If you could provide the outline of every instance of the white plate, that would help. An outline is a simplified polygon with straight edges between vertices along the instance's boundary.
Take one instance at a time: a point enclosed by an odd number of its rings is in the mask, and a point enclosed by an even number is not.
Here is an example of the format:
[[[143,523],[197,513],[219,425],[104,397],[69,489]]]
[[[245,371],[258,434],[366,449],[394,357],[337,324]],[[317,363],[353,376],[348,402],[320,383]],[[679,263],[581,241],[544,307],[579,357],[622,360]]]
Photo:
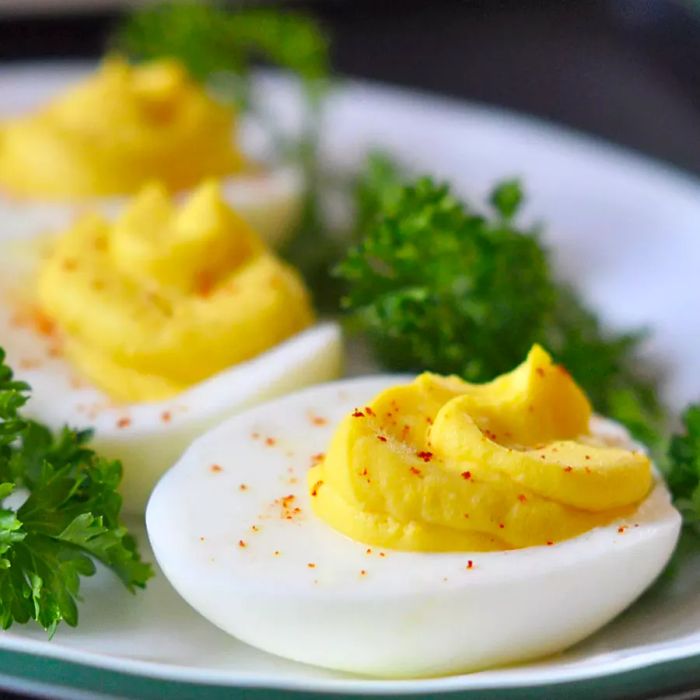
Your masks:
[[[575,283],[613,326],[647,325],[655,331],[647,350],[669,369],[663,395],[675,409],[700,395],[700,313],[700,183],[689,176],[608,145],[533,120],[482,107],[364,83],[347,83],[333,96],[326,122],[324,157],[330,166],[345,169],[354,165],[371,146],[385,147],[413,168],[449,179],[460,193],[479,203],[499,177],[522,176],[529,195],[526,218],[547,221],[546,239],[554,251],[561,274]],[[229,637],[199,617],[178,598],[161,575],[154,579],[145,593],[131,597],[107,574],[85,582],[79,629],[61,628],[52,643],[38,630],[18,626],[0,636],[0,670],[24,675],[24,682],[51,677],[55,682],[125,694],[158,694],[149,678],[208,685],[211,693],[230,686],[352,693],[419,693],[514,688],[592,680],[656,664],[657,673],[645,677],[646,688],[668,682],[668,663],[700,654],[700,556],[689,559],[675,578],[662,582],[629,611],[597,635],[560,656],[528,665],[453,677],[398,682],[354,678],[288,662],[257,651]],[[0,114],[24,109],[75,77],[82,68],[56,65],[0,70]],[[294,124],[297,114],[294,87],[269,75],[260,81],[261,94],[284,119]],[[139,676],[141,686],[123,680],[129,675],[107,676],[84,669],[89,666]],[[169,695],[194,695],[193,686],[167,685]],[[63,665],[25,661],[56,657]],[[12,652],[25,652],[32,657],[13,657]]]

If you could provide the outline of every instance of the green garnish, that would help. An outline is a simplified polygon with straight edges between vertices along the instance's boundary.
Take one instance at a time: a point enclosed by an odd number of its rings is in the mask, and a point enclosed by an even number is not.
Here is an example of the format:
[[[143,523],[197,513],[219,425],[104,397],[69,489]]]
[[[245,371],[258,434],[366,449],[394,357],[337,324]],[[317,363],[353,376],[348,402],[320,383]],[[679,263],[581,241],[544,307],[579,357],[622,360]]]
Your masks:
[[[516,365],[534,342],[541,342],[568,368],[592,398],[597,410],[625,423],[637,437],[657,446],[664,413],[656,400],[654,377],[632,369],[641,366],[635,358],[641,335],[605,333],[598,320],[570,288],[558,281],[536,230],[522,230],[513,222],[523,198],[519,183],[507,180],[496,187],[490,198],[492,214],[479,214],[453,196],[447,186],[423,178],[398,188],[393,180],[372,211],[372,199],[364,211],[364,238],[351,249],[337,271],[348,289],[343,304],[373,344],[376,356],[387,369],[414,372],[428,369],[445,374],[455,373],[470,381],[486,381]]]
[[[668,449],[667,458],[663,467],[665,478],[673,496],[675,505],[683,514],[684,522],[700,534],[700,404],[695,404],[687,407],[682,417],[684,432],[673,436],[670,441]]]
[[[535,237],[518,235],[501,216],[489,221],[467,210],[449,191],[448,187],[424,178],[403,188],[383,209],[363,240],[350,251],[338,270],[349,286],[343,304],[360,317],[383,364],[397,371],[416,371],[429,367],[436,372],[459,375],[470,381],[484,381],[517,364],[525,349],[542,336],[544,309],[551,310],[555,300],[545,256]]]
[[[39,424],[21,417],[21,409],[28,399],[29,386],[13,379],[13,372],[5,363],[5,352],[0,348],[0,520],[0,623],[5,630],[15,622],[24,623],[34,619],[52,636],[61,621],[71,626],[77,625],[80,578],[95,574],[95,560],[111,568],[128,589],[142,588],[153,573],[150,565],[141,561],[135,541],[120,521],[121,497],[116,490],[121,478],[122,468],[119,462],[101,458],[86,446],[91,435],[90,431],[77,431],[65,428],[56,436]],[[17,491],[26,494],[26,499],[18,507],[7,505],[7,499]]]
[[[232,79],[226,85],[240,104],[248,107],[250,94],[250,72],[256,61],[261,60],[294,72],[301,78],[310,94],[317,94],[328,75],[328,40],[315,21],[300,13],[261,9],[228,10],[215,2],[191,1],[161,3],[133,11],[118,30],[112,42],[113,47],[138,61],[169,57],[180,60],[194,78],[206,83],[216,76],[225,75]]]
[[[365,236],[384,210],[389,209],[395,205],[402,193],[405,177],[399,165],[386,153],[379,151],[374,151],[369,154],[363,167],[353,183],[352,190],[353,205],[354,211],[353,216],[352,239],[357,242]]]

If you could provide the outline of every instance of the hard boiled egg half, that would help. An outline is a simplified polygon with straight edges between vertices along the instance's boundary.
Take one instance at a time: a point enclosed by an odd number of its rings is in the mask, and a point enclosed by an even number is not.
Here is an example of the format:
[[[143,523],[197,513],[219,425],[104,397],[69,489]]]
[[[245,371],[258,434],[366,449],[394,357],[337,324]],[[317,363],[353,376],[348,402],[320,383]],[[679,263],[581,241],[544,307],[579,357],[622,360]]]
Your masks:
[[[303,179],[297,168],[259,165],[244,156],[236,140],[236,114],[231,108],[216,101],[173,60],[161,60],[132,67],[119,57],[109,57],[92,75],[73,85],[31,114],[3,118],[0,114],[0,236],[21,237],[65,228],[86,211],[98,211],[107,218],[114,218],[145,183],[159,180],[170,192],[183,196],[206,178],[220,178],[225,199],[272,245],[278,245],[292,232],[300,217]]]
[[[675,545],[681,521],[662,482],[655,476],[641,501],[601,524],[567,539],[518,548],[491,547],[498,535],[482,537],[474,551],[447,546],[445,551],[420,551],[420,521],[396,523],[381,507],[356,513],[346,531],[364,533],[369,542],[346,535],[319,514],[313,498],[329,484],[312,484],[308,476],[332,457],[348,463],[364,454],[365,443],[347,447],[345,422],[367,420],[366,408],[376,395],[406,384],[406,377],[377,376],[336,382],[310,388],[241,413],[197,440],[158,484],[147,507],[147,529],[159,565],[181,596],[213,624],[257,648],[301,662],[376,677],[416,677],[457,673],[528,660],[565,649],[600,628],[633,602],[663,569]],[[622,428],[596,417],[590,422],[590,441],[622,450],[635,448]],[[388,464],[377,457],[357,472],[373,474],[380,489],[390,489]],[[453,503],[461,497],[455,490],[423,501],[422,513],[438,512],[437,502]],[[391,506],[398,508],[411,502],[412,487],[408,481]],[[427,460],[397,446],[395,453],[424,468]],[[338,489],[354,480],[355,474],[341,468],[336,475]],[[393,538],[394,547],[373,544],[377,537]],[[422,477],[406,468],[405,480]],[[406,537],[394,537],[399,529]]]
[[[314,323],[314,314],[300,274],[280,260],[224,200],[219,184],[206,182],[182,204],[174,204],[163,186],[147,186],[114,223],[94,214],[81,218],[68,230],[51,237],[28,240],[0,240],[0,341],[19,378],[26,380],[33,390],[26,414],[51,427],[94,427],[94,448],[106,457],[122,459],[124,466],[122,489],[126,511],[142,512],[153,485],[196,436],[242,408],[304,386],[339,376],[342,350],[339,327],[333,323]]]

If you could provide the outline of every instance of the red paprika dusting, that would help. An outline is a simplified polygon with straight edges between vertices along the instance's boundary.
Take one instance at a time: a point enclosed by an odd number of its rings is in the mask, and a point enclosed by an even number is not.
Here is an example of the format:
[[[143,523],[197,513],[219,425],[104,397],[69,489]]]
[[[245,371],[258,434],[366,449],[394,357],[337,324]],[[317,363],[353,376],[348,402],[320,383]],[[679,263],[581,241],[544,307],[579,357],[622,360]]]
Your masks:
[[[311,456],[311,460],[312,466],[314,466],[322,461],[325,457],[325,453],[317,453]]]
[[[272,447],[273,446],[276,444],[276,439],[272,437],[267,437],[265,440],[265,444],[268,446]]]
[[[550,540],[549,539],[546,543],[547,546],[551,546],[554,545],[554,542]]]
[[[367,571],[363,569],[361,570],[360,571],[360,576],[366,576],[367,572]]]
[[[411,466],[409,470],[411,474],[415,475],[417,476],[422,474],[421,470],[413,466]]]
[[[163,411],[161,414],[161,420],[165,423],[167,423],[171,421],[172,415],[170,411]]]
[[[210,470],[214,473],[218,473],[224,470],[222,468],[221,466],[217,464],[213,464],[212,466],[211,464]]]
[[[242,482],[239,486],[239,490],[242,492],[249,490],[247,484],[243,483]]]
[[[567,466],[563,468],[563,470],[564,472],[569,473],[571,472],[573,468],[571,466]]]
[[[537,367],[536,370],[537,375],[542,378],[543,377],[545,376],[545,372],[544,368],[540,367]]]
[[[313,497],[317,497],[319,488],[324,484],[323,480],[318,480],[314,485],[311,491],[311,496]]]
[[[204,270],[199,273],[195,281],[195,293],[199,296],[205,298],[210,297],[215,285],[215,281],[210,271]]]
[[[379,552],[379,557],[383,558],[387,555],[383,552]]]
[[[469,471],[465,471],[461,473],[462,478],[466,480],[470,480],[472,476],[471,472]]]
[[[387,442],[387,437],[382,435],[378,435],[377,438],[379,441],[383,442]]]
[[[465,568],[468,570],[470,570],[474,568],[474,564],[473,560],[468,560],[467,564]]]
[[[525,503],[527,500],[526,496],[523,494],[519,494],[517,498],[521,503]]]
[[[127,417],[124,417],[117,420],[117,428],[122,429],[129,427],[131,424],[131,419]]]
[[[247,547],[247,544],[243,539],[239,540],[238,545],[240,548],[244,548]]]
[[[365,414],[361,411],[357,409],[352,413],[353,418],[354,417],[357,418],[361,417],[365,417]]]
[[[47,337],[54,337],[56,333],[57,329],[56,325],[53,320],[36,306],[28,306],[19,310],[12,316],[11,325],[18,327],[29,327],[40,335]]]
[[[35,369],[41,366],[41,362],[36,359],[24,358],[19,361],[19,367],[24,370],[30,370]]]
[[[623,534],[625,532],[626,528],[625,526],[620,526],[617,531],[619,534]]]
[[[418,457],[422,459],[426,463],[431,461],[433,456],[433,453],[428,451],[419,451],[417,454]]]
[[[505,524],[503,523],[499,523],[498,527],[501,529],[504,529],[505,528]]]
[[[365,406],[364,410],[368,416],[374,416],[376,415],[372,408],[368,406]]]
[[[316,568],[316,564],[312,562],[311,562],[307,564],[308,569],[309,568],[312,569]]]
[[[310,418],[312,425],[320,427],[326,425],[328,421],[327,420],[326,418],[319,416],[311,415]]]
[[[367,548],[365,553],[368,555],[372,554],[372,550],[371,548]]]

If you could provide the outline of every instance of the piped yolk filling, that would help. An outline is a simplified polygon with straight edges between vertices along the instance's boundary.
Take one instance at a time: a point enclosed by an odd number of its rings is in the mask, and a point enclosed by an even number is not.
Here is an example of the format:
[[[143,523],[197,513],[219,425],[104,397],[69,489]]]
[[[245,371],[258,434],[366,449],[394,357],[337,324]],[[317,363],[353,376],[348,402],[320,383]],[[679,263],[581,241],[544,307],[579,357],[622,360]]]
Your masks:
[[[118,58],[108,58],[94,74],[59,95],[49,103],[32,114],[0,122],[0,188],[14,196],[59,200],[133,194],[149,181],[158,181],[171,191],[190,189],[209,177],[223,177],[242,169],[246,163],[235,143],[235,114],[232,109],[216,101],[173,60],[164,60],[133,66]]]
[[[644,453],[607,444],[590,434],[591,408],[586,396],[567,372],[555,364],[543,349],[535,345],[522,365],[491,382],[474,386],[455,377],[421,374],[413,383],[385,390],[366,406],[358,408],[340,422],[324,459],[309,471],[309,482],[314,512],[331,526],[355,540],[372,545],[412,551],[484,551],[553,544],[630,514],[651,488],[652,477],[650,461]]]
[[[253,357],[312,324],[314,316],[308,293],[299,273],[281,261],[225,202],[217,184],[211,181],[201,186],[181,208],[176,208],[162,185],[148,186],[113,224],[95,216],[84,217],[56,240],[38,275],[38,299],[41,311],[57,325],[63,335],[66,354],[83,374],[115,399],[125,401],[149,401],[167,398],[230,366]]]

